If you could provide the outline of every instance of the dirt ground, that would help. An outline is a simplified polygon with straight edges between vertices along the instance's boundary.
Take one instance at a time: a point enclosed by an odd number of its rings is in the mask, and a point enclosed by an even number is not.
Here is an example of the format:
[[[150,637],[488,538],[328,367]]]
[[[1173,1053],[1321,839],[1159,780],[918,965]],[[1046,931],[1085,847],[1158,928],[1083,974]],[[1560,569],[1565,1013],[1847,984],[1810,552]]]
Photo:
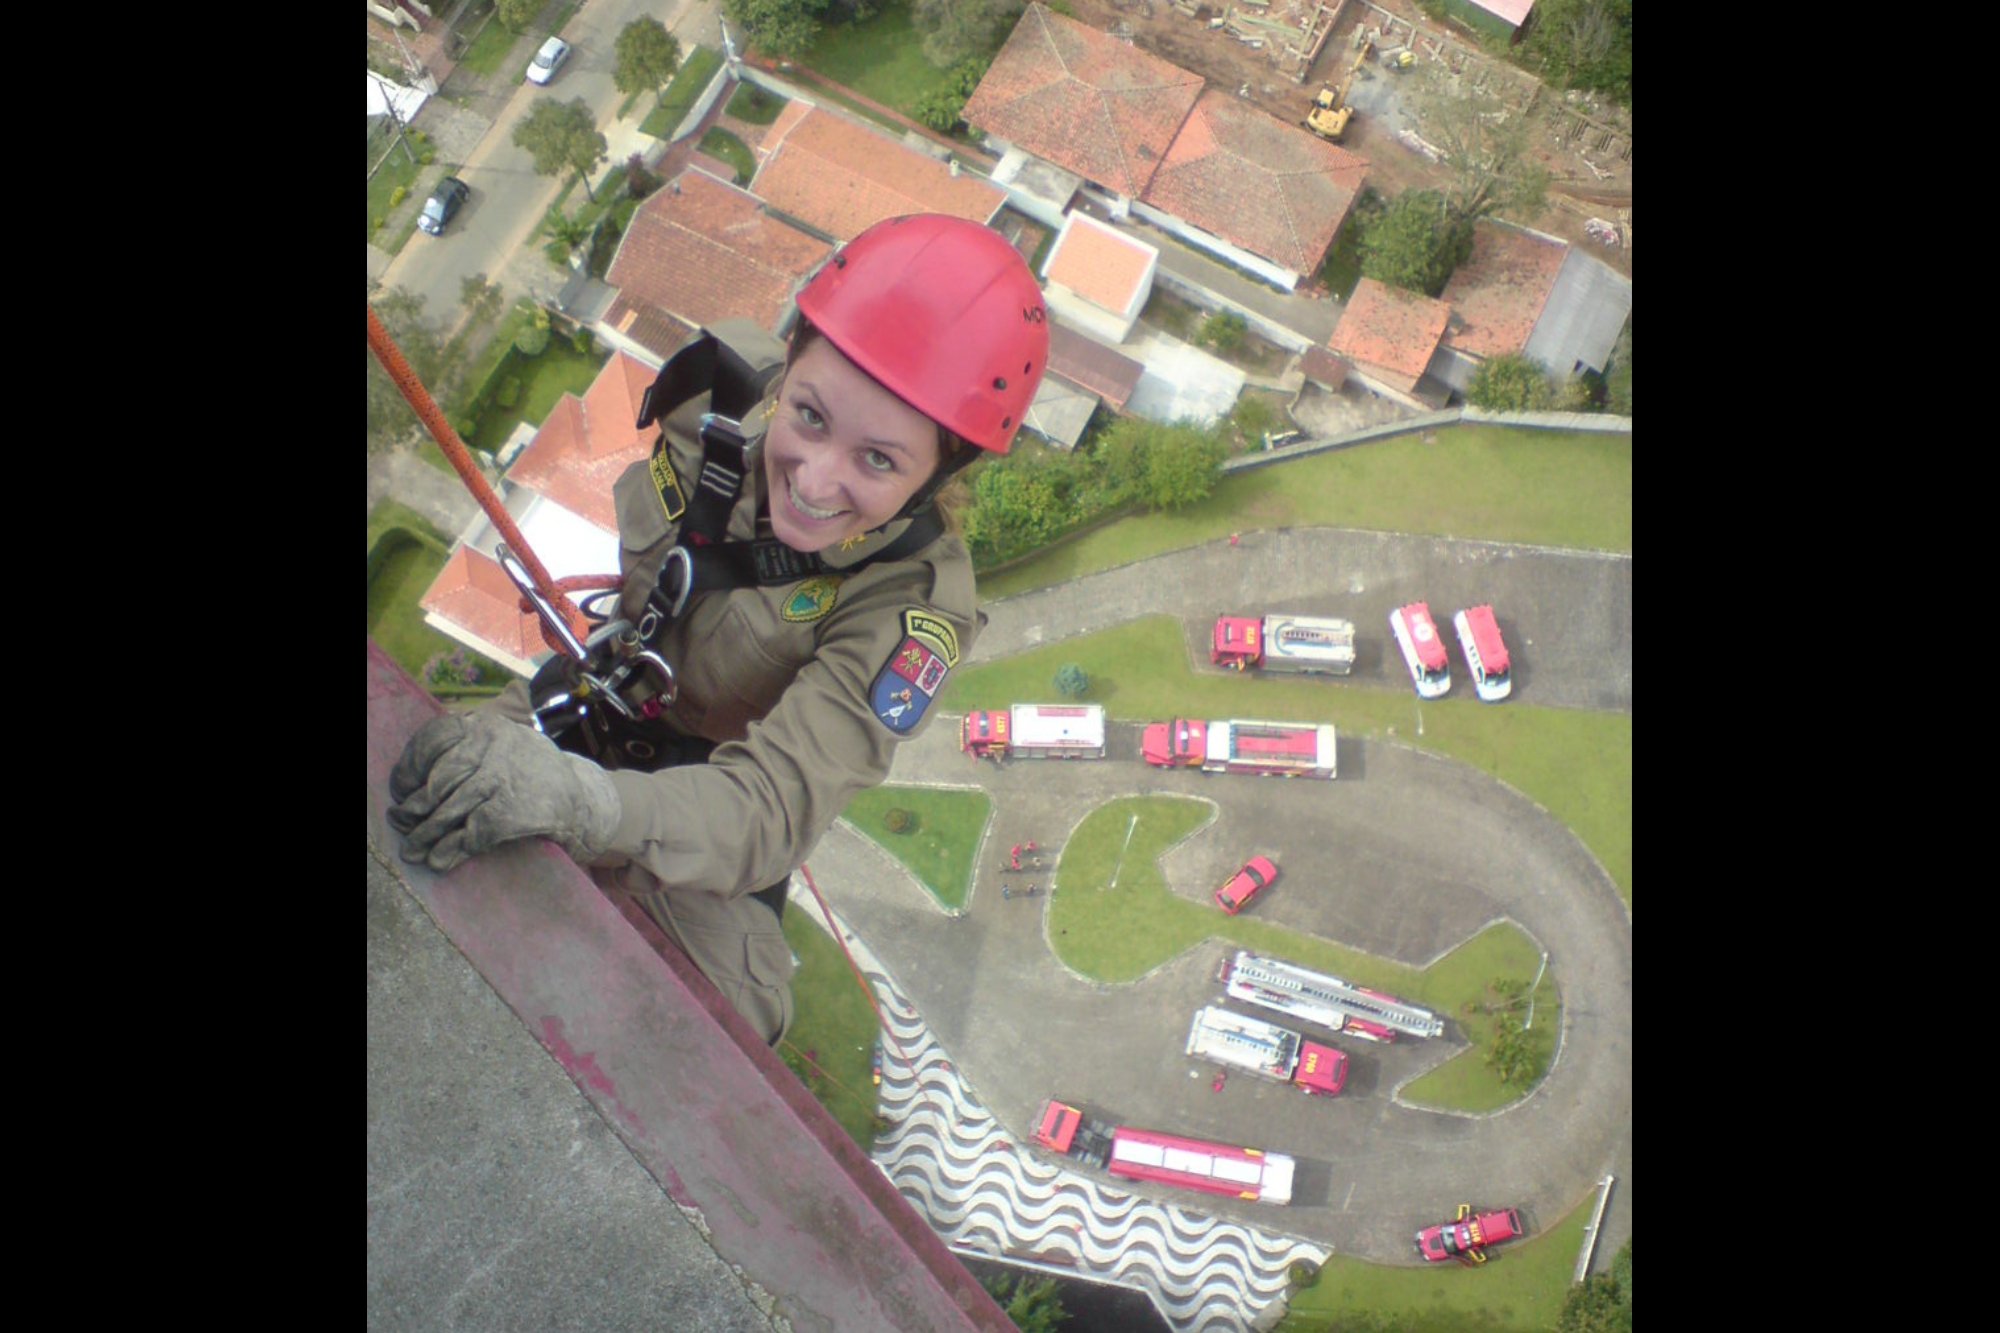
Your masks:
[[[1166,0],[1069,0],[1077,21],[1128,40],[1143,50],[1203,76],[1212,87],[1234,90],[1264,111],[1289,123],[1301,123],[1312,96],[1322,85],[1338,85],[1354,58],[1357,29],[1376,37],[1375,51],[1410,44],[1421,62],[1432,59],[1431,46],[1456,62],[1484,62],[1468,35],[1440,29],[1405,0],[1325,0],[1340,7],[1332,29],[1300,83],[1277,35],[1259,50],[1213,22],[1234,12],[1301,30],[1318,8],[1317,0],[1274,0],[1259,6],[1205,0],[1196,17],[1183,14]],[[1542,89],[1530,112],[1542,123],[1541,154],[1551,178],[1548,207],[1537,217],[1514,219],[1581,246],[1626,275],[1631,275],[1631,133],[1629,117],[1606,101],[1572,97]],[[1348,100],[1357,109],[1342,146],[1369,160],[1368,184],[1385,196],[1439,182],[1441,172],[1397,134],[1419,130],[1405,94],[1420,82],[1420,69],[1394,74],[1373,61],[1373,51],[1349,87]],[[1502,62],[1491,76],[1517,82],[1525,94],[1536,86],[1528,76]],[[1617,237],[1616,245],[1598,239],[1607,234]]]

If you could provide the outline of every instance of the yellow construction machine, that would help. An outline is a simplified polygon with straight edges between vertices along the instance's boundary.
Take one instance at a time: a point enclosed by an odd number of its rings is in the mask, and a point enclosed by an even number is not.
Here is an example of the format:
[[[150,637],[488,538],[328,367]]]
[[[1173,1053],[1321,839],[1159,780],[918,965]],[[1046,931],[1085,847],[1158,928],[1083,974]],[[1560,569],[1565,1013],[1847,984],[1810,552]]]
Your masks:
[[[1346,101],[1348,91],[1357,73],[1366,60],[1372,43],[1365,40],[1337,88],[1322,87],[1314,99],[1314,105],[1304,122],[1307,128],[1320,137],[1335,142],[1341,141],[1354,110]]]

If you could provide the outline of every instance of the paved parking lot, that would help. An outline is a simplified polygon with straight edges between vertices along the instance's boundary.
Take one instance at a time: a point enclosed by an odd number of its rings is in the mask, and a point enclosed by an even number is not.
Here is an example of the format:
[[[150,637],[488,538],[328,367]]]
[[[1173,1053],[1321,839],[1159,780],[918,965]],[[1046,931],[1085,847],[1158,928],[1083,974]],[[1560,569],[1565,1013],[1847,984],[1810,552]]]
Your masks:
[[[1216,817],[1163,858],[1173,891],[1201,898],[1252,848],[1269,851],[1287,875],[1256,909],[1269,920],[1420,967],[1497,920],[1513,920],[1547,950],[1564,992],[1564,1028],[1552,1073],[1527,1101],[1486,1117],[1439,1113],[1400,1103],[1394,1089],[1460,1050],[1453,1027],[1438,1041],[1351,1047],[1348,1089],[1331,1102],[1243,1076],[1216,1092],[1183,1053],[1189,1015],[1221,994],[1212,975],[1226,948],[1217,941],[1172,959],[1136,984],[1113,986],[1086,981],[1061,966],[1046,935],[1046,898],[1001,900],[993,852],[984,853],[967,913],[946,915],[874,844],[841,826],[814,853],[814,874],[912,1001],[984,1105],[1021,1138],[1042,1098],[1055,1094],[1119,1120],[1286,1150],[1301,1159],[1297,1199],[1289,1210],[1192,1198],[1181,1201],[1380,1261],[1413,1262],[1408,1235],[1465,1197],[1522,1206],[1534,1230],[1555,1222],[1630,1158],[1631,923],[1608,877],[1571,833],[1526,799],[1477,771],[1385,739],[1342,736],[1337,782],[1281,782],[1149,769],[1138,758],[1137,726],[1114,726],[1103,763],[977,765],[956,751],[956,729],[944,718],[900,752],[891,781],[983,786],[996,799],[988,849],[1030,837],[1056,845],[1099,803],[1139,791],[1176,792],[1212,803]],[[1168,556],[995,604],[977,656],[989,659],[1158,610],[1189,611],[1191,639],[1224,605],[1350,615],[1366,648],[1354,679],[1329,688],[1409,688],[1385,627],[1389,607],[1423,593],[1444,616],[1465,600],[1492,600],[1515,648],[1518,700],[1630,709],[1629,559],[1383,534],[1294,529]],[[1056,893],[1088,890],[1056,875]],[[1604,1238],[1615,1249],[1618,1208]]]

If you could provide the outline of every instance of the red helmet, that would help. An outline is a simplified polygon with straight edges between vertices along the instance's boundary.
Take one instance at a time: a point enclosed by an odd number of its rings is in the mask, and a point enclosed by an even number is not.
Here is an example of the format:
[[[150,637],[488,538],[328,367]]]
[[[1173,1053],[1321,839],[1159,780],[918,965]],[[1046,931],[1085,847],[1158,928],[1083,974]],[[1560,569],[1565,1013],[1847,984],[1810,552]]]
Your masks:
[[[1044,375],[1049,339],[1042,293],[1024,259],[1002,236],[984,225],[945,215],[919,213],[875,224],[841,248],[798,293],[798,311],[840,351],[882,385],[940,425],[978,447],[1005,454]]]

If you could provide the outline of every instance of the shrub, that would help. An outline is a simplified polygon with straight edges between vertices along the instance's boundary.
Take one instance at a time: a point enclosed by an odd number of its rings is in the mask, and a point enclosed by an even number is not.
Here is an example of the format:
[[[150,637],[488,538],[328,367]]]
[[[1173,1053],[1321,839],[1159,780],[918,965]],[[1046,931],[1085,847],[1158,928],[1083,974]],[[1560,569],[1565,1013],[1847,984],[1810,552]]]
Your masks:
[[[371,229],[378,230],[382,228],[385,224],[385,219],[382,217],[376,217],[371,224]]]
[[[1227,353],[1240,345],[1247,331],[1247,323],[1241,316],[1231,311],[1220,311],[1210,314],[1202,325],[1199,341],[1219,352]]]
[[[407,196],[407,187],[403,185],[397,185],[391,192],[389,201],[390,207],[397,207]]]
[[[587,356],[594,354],[594,341],[590,328],[578,327],[571,336],[572,345],[578,353]]]
[[[1301,1259],[1290,1263],[1287,1272],[1288,1278],[1294,1287],[1303,1290],[1314,1285],[1320,1273],[1319,1266],[1308,1260]]]
[[[898,807],[889,809],[884,816],[884,826],[890,833],[901,834],[911,831],[915,824],[915,816],[911,811]]]
[[[495,392],[494,398],[496,405],[504,409],[511,409],[518,403],[522,390],[522,383],[518,376],[509,376],[502,379]]]
[[[523,356],[534,357],[539,356],[548,347],[551,336],[545,320],[539,325],[533,325],[522,330],[513,343],[515,347]]]
[[[1057,670],[1054,679],[1054,687],[1061,696],[1067,698],[1079,698],[1089,690],[1089,675],[1076,663],[1066,663]]]

